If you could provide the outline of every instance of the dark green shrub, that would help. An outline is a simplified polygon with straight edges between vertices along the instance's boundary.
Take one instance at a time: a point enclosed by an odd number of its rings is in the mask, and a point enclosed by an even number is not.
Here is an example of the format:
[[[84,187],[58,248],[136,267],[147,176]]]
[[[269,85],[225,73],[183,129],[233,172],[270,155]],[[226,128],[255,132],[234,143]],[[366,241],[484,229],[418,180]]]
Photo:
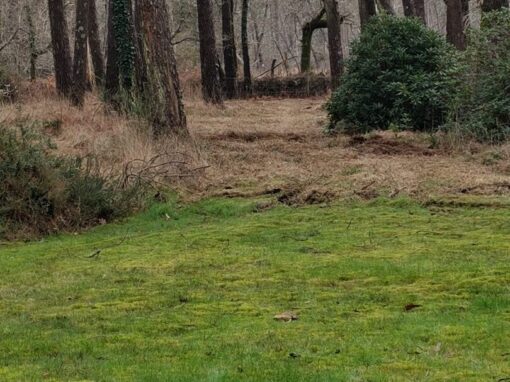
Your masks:
[[[42,235],[63,230],[73,230],[97,224],[126,214],[138,205],[141,200],[139,190],[119,187],[119,179],[109,179],[101,175],[97,167],[91,159],[71,159],[55,156],[51,143],[44,137],[27,128],[10,129],[0,125],[0,237],[8,237],[21,238]]]
[[[384,15],[373,18],[362,32],[358,40],[353,43],[351,57],[347,63],[347,71],[341,81],[341,85],[333,95],[327,107],[330,119],[330,129],[355,134],[378,129],[385,130],[390,128],[430,131],[437,129],[445,120],[452,96],[455,91],[455,73],[458,68],[457,59],[451,46],[437,33],[427,28],[418,19],[392,17]]]
[[[484,142],[497,143],[510,139],[510,10],[505,9],[500,11],[483,14],[480,29],[470,31],[468,35],[468,47],[464,56],[464,70],[462,76],[462,89],[454,112],[453,121],[448,127],[465,136]]]

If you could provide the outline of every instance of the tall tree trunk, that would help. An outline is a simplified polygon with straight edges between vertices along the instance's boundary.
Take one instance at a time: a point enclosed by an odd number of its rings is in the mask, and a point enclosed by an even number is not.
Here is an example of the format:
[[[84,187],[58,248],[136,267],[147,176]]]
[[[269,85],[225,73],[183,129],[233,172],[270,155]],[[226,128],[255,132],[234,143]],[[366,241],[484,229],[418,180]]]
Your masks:
[[[233,0],[222,0],[222,25],[223,47],[225,74],[225,86],[227,98],[235,98],[237,94],[237,62],[235,38],[234,27],[234,4]]]
[[[101,44],[97,19],[96,0],[88,0],[88,41],[91,54],[92,62],[93,66],[96,85],[103,86],[105,77],[104,60]]]
[[[464,25],[463,16],[464,12],[463,5],[463,0],[445,0],[447,8],[447,40],[452,44],[459,50],[464,50],[466,46],[466,42],[464,30]]]
[[[114,26],[113,7],[114,0],[108,0],[107,23],[107,47],[106,62],[105,85],[105,96],[108,101],[114,103],[114,100],[119,91],[119,70],[118,57],[116,43]]]
[[[328,32],[328,40],[330,61],[331,81],[333,90],[337,88],[340,83],[340,79],[343,73],[344,68],[342,44],[341,31],[341,25],[343,21],[339,13],[338,0],[323,0],[327,18]]]
[[[404,11],[404,15],[407,17],[415,17],[419,18],[426,26],[426,21],[425,4],[424,0],[403,0]]]
[[[388,14],[394,16],[396,15],[396,13],[391,3],[391,0],[379,0],[379,4],[382,9],[383,10]]]
[[[219,104],[223,103],[222,91],[217,64],[217,55],[212,3],[211,0],[197,0],[198,24],[199,29],[200,47],[201,73],[203,98],[207,103]]]
[[[88,48],[87,44],[88,24],[88,0],[77,0],[76,5],[75,41],[73,75],[73,82],[72,101],[75,106],[83,106],[85,92],[87,85],[87,78]]]
[[[145,53],[143,29],[142,11],[140,7],[141,5],[140,1],[135,0],[134,9],[134,42],[136,51],[135,58],[135,77],[138,94],[145,98],[148,83],[147,58]]]
[[[368,22],[370,18],[376,15],[376,7],[375,0],[358,0],[360,20],[361,27],[363,28]]]
[[[50,23],[55,73],[57,91],[60,95],[69,97],[71,93],[72,79],[72,63],[68,33],[68,29],[65,12],[63,0],[48,0],[48,4]]]
[[[241,31],[242,46],[243,66],[243,72],[244,80],[243,87],[245,93],[250,94],[252,90],[252,83],[251,66],[249,50],[248,33],[248,24],[249,4],[249,0],[242,0],[242,8]]]
[[[30,80],[35,82],[36,76],[36,67],[38,56],[36,41],[36,33],[32,15],[32,11],[29,5],[26,3],[25,8],[27,25],[28,41],[30,56]]]
[[[503,8],[508,8],[509,6],[509,1],[507,0],[484,0],[482,3],[482,11],[484,12],[488,12],[502,9]]]
[[[134,74],[134,58],[135,54],[134,37],[133,7],[131,0],[113,0],[113,25],[117,55],[117,60],[121,84],[125,90],[130,90],[132,86],[132,82]]]
[[[313,33],[317,29],[323,28],[327,28],[327,21],[323,18],[326,12],[324,8],[323,8],[316,17],[309,22],[304,25],[302,29],[302,35],[301,68],[301,72],[304,73],[310,71],[311,65],[311,53]]]
[[[146,103],[154,133],[157,137],[171,133],[182,136],[189,136],[184,109],[174,50],[171,42],[172,38],[170,27],[170,17],[165,0],[135,0],[135,20],[140,29],[137,31],[139,43],[138,47],[140,56],[136,62],[143,61],[144,69],[135,73],[146,75],[146,79],[136,79],[137,86],[146,80],[141,91],[142,100]]]

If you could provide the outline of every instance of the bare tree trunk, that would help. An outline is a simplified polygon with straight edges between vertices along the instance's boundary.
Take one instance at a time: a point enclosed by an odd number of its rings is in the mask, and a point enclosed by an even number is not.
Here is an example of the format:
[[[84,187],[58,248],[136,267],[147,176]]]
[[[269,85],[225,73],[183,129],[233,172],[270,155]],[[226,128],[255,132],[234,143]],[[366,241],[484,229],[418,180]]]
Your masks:
[[[97,19],[96,0],[88,0],[89,5],[88,12],[88,39],[94,71],[95,81],[98,86],[103,86],[105,77],[104,60],[99,33],[99,29]]]
[[[447,8],[447,40],[454,45],[457,49],[464,50],[466,46],[466,42],[464,30],[463,13],[464,15],[463,4],[463,0],[445,0]]]
[[[200,43],[201,72],[203,97],[206,103],[222,104],[223,100],[218,68],[216,64],[217,60],[216,42],[214,26],[213,11],[211,0],[197,0],[198,24]]]
[[[382,9],[388,14],[394,16],[396,15],[396,13],[391,4],[391,1],[389,0],[379,0],[379,3]]]
[[[63,0],[48,0],[48,5],[50,22],[53,53],[56,83],[56,87],[59,94],[65,96],[69,97],[71,93],[72,79],[72,61],[71,57],[67,23],[66,18]]]
[[[341,31],[341,25],[343,21],[339,13],[338,4],[338,0],[323,0],[326,12],[328,29],[328,38],[330,62],[331,80],[333,90],[339,86],[341,77],[343,73],[344,68],[342,44]]]
[[[416,17],[420,19],[426,26],[426,21],[425,4],[424,0],[403,0],[404,11],[404,15],[407,17]]]
[[[235,98],[237,94],[237,61],[234,28],[234,5],[233,0],[222,0],[222,24],[223,46],[225,73],[225,86],[227,98]]]
[[[32,15],[32,11],[28,3],[25,7],[27,26],[28,40],[30,55],[30,80],[35,82],[36,76],[36,67],[38,55],[36,43],[36,33]]]
[[[508,0],[484,0],[482,3],[482,11],[484,12],[488,12],[502,9],[503,8],[508,8],[509,4]]]
[[[250,94],[252,90],[252,82],[251,67],[248,40],[248,24],[249,4],[249,0],[242,0],[242,12],[241,29],[242,45],[243,65],[244,83],[243,85],[245,93]]]
[[[71,98],[74,105],[81,107],[83,106],[85,92],[87,85],[87,77],[88,49],[87,45],[88,23],[87,19],[88,11],[88,0],[77,0],[76,5],[75,43],[73,73],[73,89]]]
[[[116,0],[108,0],[107,30],[107,47],[106,62],[105,85],[105,96],[108,101],[112,103],[119,90],[119,68],[117,51],[114,28],[113,7],[113,2]]]
[[[174,50],[171,42],[172,38],[169,14],[165,0],[135,0],[135,20],[140,29],[137,30],[138,36],[140,55],[136,62],[143,62],[144,70],[137,71],[137,75],[141,73],[147,77],[136,81],[138,85],[146,81],[142,89],[142,98],[150,112],[150,119],[156,136],[165,135],[171,133],[182,136],[189,136],[183,103]]]
[[[363,28],[368,22],[370,18],[376,15],[376,7],[375,0],[358,0],[359,4],[359,10],[361,27]]]
[[[135,57],[135,75],[136,85],[138,92],[143,98],[147,90],[148,79],[147,64],[147,58],[145,54],[143,30],[143,24],[141,7],[140,1],[135,0],[134,11],[134,40],[136,52]]]
[[[327,21],[323,18],[326,12],[324,8],[323,8],[316,17],[309,22],[304,25],[302,29],[302,38],[301,71],[303,73],[310,71],[311,65],[311,53],[313,33],[317,29],[323,28],[327,28]]]

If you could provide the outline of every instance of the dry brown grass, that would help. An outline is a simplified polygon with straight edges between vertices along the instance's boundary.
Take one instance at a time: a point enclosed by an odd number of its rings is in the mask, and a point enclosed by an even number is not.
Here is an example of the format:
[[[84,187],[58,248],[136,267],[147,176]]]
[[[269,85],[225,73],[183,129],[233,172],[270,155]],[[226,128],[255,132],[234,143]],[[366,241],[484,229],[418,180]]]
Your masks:
[[[196,102],[188,105],[191,127],[211,166],[203,192],[224,195],[257,194],[281,188],[290,201],[298,199],[311,202],[329,201],[333,192],[338,197],[351,197],[370,198],[380,195],[390,196],[405,195],[420,198],[463,193],[492,194],[510,194],[510,147],[489,147],[474,145],[454,149],[441,144],[435,149],[426,135],[403,133],[382,133],[362,139],[353,139],[343,136],[327,136],[322,132],[326,122],[326,112],[322,109],[326,99],[258,100],[228,102],[224,110],[215,109]]]
[[[171,155],[178,163],[169,163],[166,175],[175,175],[169,179],[174,187],[195,187],[198,181],[197,177],[189,177],[189,170],[203,167],[205,165],[194,142],[185,142],[171,137],[157,142],[153,140],[147,124],[143,120],[122,116],[106,108],[103,102],[94,95],[88,94],[83,110],[72,107],[67,102],[58,98],[50,82],[38,82],[23,89],[23,97],[20,103],[3,106],[0,112],[0,124],[10,124],[21,122],[32,125],[51,137],[56,144],[60,153],[75,156],[92,156],[97,158],[104,172],[119,172],[134,161],[141,165],[140,160],[147,161],[158,156],[162,156],[161,161],[167,161]]]
[[[128,118],[107,112],[98,98],[89,95],[84,110],[77,110],[55,97],[52,84],[48,82],[27,86],[21,104],[3,106],[0,112],[0,122],[12,122],[20,120],[38,121],[44,130],[52,136],[63,154],[97,156],[105,166],[120,168],[134,159],[148,159],[164,151],[188,153],[192,167],[210,166],[204,173],[184,180],[171,179],[173,184],[192,192],[187,194],[197,198],[212,195],[253,195],[282,189],[281,200],[292,204],[301,200],[312,203],[330,200],[334,197],[357,197],[367,199],[380,195],[392,196],[407,195],[422,199],[445,195],[470,194],[510,195],[510,146],[492,147],[470,144],[452,147],[442,144],[432,147],[426,135],[387,133],[369,136],[363,139],[353,139],[343,136],[327,136],[322,132],[327,119],[323,106],[326,99],[265,99],[227,102],[223,109],[206,106],[199,100],[190,100],[186,104],[190,128],[200,151],[198,155],[195,145],[172,140],[156,143],[152,140],[143,121]],[[57,121],[61,128],[55,129],[53,121]]]

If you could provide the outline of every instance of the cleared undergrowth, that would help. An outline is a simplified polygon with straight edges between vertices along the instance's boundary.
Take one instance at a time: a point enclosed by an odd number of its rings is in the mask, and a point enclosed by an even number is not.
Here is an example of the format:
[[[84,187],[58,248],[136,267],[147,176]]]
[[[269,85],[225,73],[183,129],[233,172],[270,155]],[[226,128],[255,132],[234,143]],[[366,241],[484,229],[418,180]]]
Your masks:
[[[58,237],[30,245],[12,244],[0,246],[0,379],[6,381],[34,380],[251,381],[502,381],[510,377],[510,263],[510,222],[507,203],[500,199],[500,208],[467,208],[436,204],[426,208],[405,199],[294,208],[264,200],[214,199],[185,206],[170,204],[156,206],[143,215],[122,224],[101,227],[83,235]],[[287,324],[273,320],[273,315],[290,310],[298,314],[299,320]]]

